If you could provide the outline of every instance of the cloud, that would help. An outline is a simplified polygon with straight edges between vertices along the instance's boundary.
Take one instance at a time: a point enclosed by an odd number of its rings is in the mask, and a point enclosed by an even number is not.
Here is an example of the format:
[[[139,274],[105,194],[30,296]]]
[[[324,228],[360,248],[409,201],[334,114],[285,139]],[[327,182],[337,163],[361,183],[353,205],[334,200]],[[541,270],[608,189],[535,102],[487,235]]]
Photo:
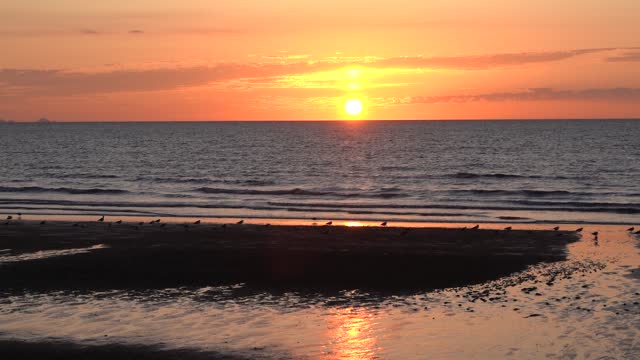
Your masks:
[[[612,57],[608,57],[606,60],[609,62],[640,62],[640,52],[628,52],[621,55]]]
[[[84,29],[80,30],[80,33],[84,35],[99,35],[100,33],[99,31],[92,29]]]
[[[396,68],[417,69],[429,68],[448,69],[480,70],[492,68],[499,68],[564,60],[583,55],[616,50],[609,48],[597,48],[566,51],[542,52],[526,52],[520,53],[447,57],[400,57],[383,59],[375,58],[346,58],[326,59],[319,61],[305,61],[269,63],[222,63],[211,65],[171,67],[144,69],[121,69],[94,73],[58,70],[12,69],[0,69],[0,88],[11,88],[15,94],[16,89],[24,94],[39,95],[66,95],[122,92],[171,90],[189,87],[201,86],[238,79],[260,79],[308,74],[342,69],[349,66],[359,66],[382,69]]]
[[[550,88],[533,88],[525,91],[515,92],[502,92],[468,95],[414,96],[416,97],[395,98],[391,98],[381,102],[392,105],[417,104],[463,103],[480,102],[530,101],[636,101],[640,100],[640,88],[603,88],[568,90],[557,90]]]
[[[135,29],[133,30],[129,30],[128,33],[134,35],[140,35],[145,33],[143,30],[139,30]]]
[[[578,56],[617,50],[616,48],[594,48],[590,49],[582,49],[566,51],[532,52],[510,53],[498,54],[463,56],[433,57],[405,57],[385,59],[374,62],[375,65],[383,67],[423,68],[472,69],[488,69],[500,67],[520,66],[529,64],[553,62],[570,59]]]

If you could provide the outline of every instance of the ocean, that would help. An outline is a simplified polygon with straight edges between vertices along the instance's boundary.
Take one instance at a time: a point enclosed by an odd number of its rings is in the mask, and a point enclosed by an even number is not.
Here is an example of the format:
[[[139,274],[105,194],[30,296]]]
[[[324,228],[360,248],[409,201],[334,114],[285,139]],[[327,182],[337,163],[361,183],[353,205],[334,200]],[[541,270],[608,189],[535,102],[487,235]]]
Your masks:
[[[88,215],[122,217],[200,218],[213,220],[222,218],[357,221],[385,221],[401,223],[445,222],[598,223],[620,224],[637,222],[640,211],[640,120],[504,121],[232,122],[0,124],[0,213],[36,216]]]

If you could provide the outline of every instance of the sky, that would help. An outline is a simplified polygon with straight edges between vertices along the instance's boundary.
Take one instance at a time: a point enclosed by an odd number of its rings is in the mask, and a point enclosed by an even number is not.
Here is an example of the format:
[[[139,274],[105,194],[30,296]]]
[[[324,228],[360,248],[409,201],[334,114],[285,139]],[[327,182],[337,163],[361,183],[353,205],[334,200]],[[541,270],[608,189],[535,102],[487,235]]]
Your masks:
[[[0,120],[32,121],[43,117],[59,121],[104,121],[397,119],[640,118],[640,0],[456,0],[394,0],[270,0],[121,0],[99,1],[73,0],[2,0],[0,10]],[[344,105],[355,100],[362,104],[362,114],[350,115]]]

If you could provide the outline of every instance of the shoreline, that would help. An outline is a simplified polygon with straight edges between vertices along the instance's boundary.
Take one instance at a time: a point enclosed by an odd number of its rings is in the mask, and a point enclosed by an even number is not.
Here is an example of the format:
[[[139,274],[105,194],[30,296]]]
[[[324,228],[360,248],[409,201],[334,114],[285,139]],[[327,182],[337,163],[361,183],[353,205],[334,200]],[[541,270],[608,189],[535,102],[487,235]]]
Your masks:
[[[185,226],[180,224],[130,224],[48,222],[44,225],[25,221],[0,228],[0,274],[4,288],[12,291],[51,290],[152,289],[187,286],[212,286],[244,283],[251,288],[279,291],[291,289],[329,291],[348,288],[359,288],[384,291],[435,289],[475,284],[505,276],[541,262],[554,262],[566,259],[566,246],[580,239],[577,233],[570,231],[469,229],[433,227],[414,228],[396,227],[273,225],[269,226],[248,224],[223,226],[206,223]]]

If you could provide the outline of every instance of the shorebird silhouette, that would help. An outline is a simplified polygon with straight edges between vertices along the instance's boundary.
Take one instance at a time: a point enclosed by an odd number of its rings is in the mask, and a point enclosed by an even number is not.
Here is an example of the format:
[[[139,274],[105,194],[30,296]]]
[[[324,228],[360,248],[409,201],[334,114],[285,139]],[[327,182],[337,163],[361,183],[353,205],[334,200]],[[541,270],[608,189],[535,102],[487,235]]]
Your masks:
[[[22,213],[18,213],[17,216],[18,214],[18,219],[21,219],[22,217]]]
[[[583,231],[583,228],[582,227],[577,229],[574,231],[579,233]]]
[[[503,229],[506,231],[511,231],[512,229],[512,227],[510,226]]]
[[[558,231],[560,228],[561,227],[557,226],[553,228],[554,231]]]
[[[599,239],[598,238],[599,233],[600,232],[596,231],[591,234],[594,236],[595,240]]]
[[[11,216],[7,216],[6,220],[11,220],[14,218]]]
[[[122,222],[122,220],[119,220],[114,223],[118,224],[121,224]]]
[[[155,219],[154,221],[150,221],[149,224],[151,225],[155,223]]]
[[[629,232],[633,232],[635,229],[635,227],[632,227],[626,230]]]
[[[333,224],[332,221],[330,221],[325,224],[327,226],[331,226]]]
[[[103,215],[101,218],[96,221],[100,222],[104,222],[105,218]]]
[[[479,229],[480,226],[478,225],[476,225],[470,229],[475,230]]]
[[[265,227],[270,227],[271,225],[272,224],[269,223],[265,224]]]
[[[388,223],[386,221],[380,224],[380,225],[384,227],[387,226]]]
[[[244,223],[244,220],[239,220],[236,224],[240,225]]]
[[[195,225],[201,224],[201,220],[198,220],[193,223]]]
[[[640,234],[640,230],[639,230],[635,232],[633,233],[635,234]]]
[[[161,219],[157,219],[156,221],[155,219],[155,223],[160,223],[161,221]]]

